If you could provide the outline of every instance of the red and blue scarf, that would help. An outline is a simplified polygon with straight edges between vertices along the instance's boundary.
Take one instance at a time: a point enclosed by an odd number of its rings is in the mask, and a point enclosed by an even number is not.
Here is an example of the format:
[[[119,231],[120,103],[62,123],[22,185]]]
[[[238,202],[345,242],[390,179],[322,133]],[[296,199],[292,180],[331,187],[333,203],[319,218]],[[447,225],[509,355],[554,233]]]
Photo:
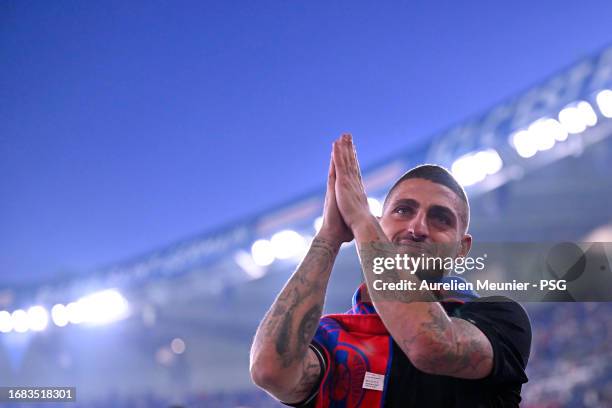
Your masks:
[[[366,288],[364,283],[355,292],[352,302],[352,308],[343,314],[330,314],[322,317],[313,341],[324,354],[327,364],[316,401],[315,408],[360,408],[383,407],[388,384],[393,356],[393,342],[387,330],[372,304],[361,300],[362,292]],[[439,293],[442,303],[447,311],[477,297],[476,293],[472,291]],[[443,277],[443,281],[457,280],[464,281],[461,277]]]

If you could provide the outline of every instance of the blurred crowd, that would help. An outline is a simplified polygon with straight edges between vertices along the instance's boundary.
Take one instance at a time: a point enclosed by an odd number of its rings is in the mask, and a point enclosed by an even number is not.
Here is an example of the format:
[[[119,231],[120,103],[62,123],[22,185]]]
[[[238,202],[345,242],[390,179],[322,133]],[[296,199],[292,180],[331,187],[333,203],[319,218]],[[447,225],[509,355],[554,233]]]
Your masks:
[[[532,352],[528,368],[529,383],[523,386],[523,408],[588,407],[612,407],[612,318],[612,303],[600,303],[563,303],[526,305],[532,321],[533,331]]]

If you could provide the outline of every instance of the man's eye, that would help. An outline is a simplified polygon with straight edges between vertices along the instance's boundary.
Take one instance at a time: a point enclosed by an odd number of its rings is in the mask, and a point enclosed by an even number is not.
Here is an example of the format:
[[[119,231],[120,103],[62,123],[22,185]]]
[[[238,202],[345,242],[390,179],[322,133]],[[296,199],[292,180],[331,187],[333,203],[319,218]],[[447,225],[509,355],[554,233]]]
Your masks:
[[[442,215],[434,217],[438,220],[438,221],[445,225],[451,225],[451,222],[449,218],[445,216]]]
[[[397,207],[394,212],[400,214],[406,214],[411,212],[411,208],[407,207]]]

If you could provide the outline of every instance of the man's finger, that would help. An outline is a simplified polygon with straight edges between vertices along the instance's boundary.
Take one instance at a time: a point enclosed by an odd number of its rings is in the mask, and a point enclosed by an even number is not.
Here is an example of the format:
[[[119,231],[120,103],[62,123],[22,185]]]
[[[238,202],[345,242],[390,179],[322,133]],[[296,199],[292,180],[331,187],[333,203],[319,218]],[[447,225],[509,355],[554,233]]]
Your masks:
[[[333,157],[332,155],[331,162],[331,167],[330,172],[331,170],[331,175],[334,181],[335,181],[336,177],[336,169],[335,162]]]
[[[362,180],[361,173],[359,165],[356,154],[356,150],[351,135],[349,134],[344,138],[345,144],[345,157],[348,164],[347,169],[351,172],[357,176],[360,181]]]
[[[345,134],[344,137],[343,153],[346,160],[346,162],[350,167],[353,163],[352,152],[352,147],[353,145],[352,140],[352,136],[349,134]]]
[[[352,136],[349,135],[349,137],[347,140],[348,145],[347,154],[348,159],[352,169],[355,171],[360,181],[362,180],[362,177],[360,168],[357,156],[355,144],[353,143]]]
[[[334,161],[332,156],[330,159],[330,164],[328,174],[327,186],[328,194],[333,194],[334,192],[336,176]]]
[[[338,167],[338,170],[345,171],[350,171],[350,167],[351,163],[349,154],[348,154],[350,147],[349,140],[350,142],[350,134],[344,134],[335,142],[334,149],[334,157],[335,163]]]
[[[346,167],[345,158],[344,160],[343,153],[343,144],[341,140],[341,139],[334,143],[333,150],[333,160],[336,168],[336,172],[343,172]]]
[[[348,137],[346,141],[347,143],[347,160],[349,161],[349,165],[348,169],[352,174],[356,176],[359,183],[361,187],[361,190],[365,192],[365,189],[363,185],[362,175],[357,157],[356,150],[355,146],[352,140],[352,137]]]
[[[359,163],[357,156],[356,149],[353,143],[353,156],[355,164],[359,178],[360,181],[362,181],[362,175]]]

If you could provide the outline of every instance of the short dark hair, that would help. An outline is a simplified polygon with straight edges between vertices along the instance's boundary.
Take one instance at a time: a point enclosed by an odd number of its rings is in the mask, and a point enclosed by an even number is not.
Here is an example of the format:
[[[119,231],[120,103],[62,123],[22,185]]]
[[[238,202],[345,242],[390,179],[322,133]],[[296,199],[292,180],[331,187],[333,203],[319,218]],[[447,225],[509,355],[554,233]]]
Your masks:
[[[450,171],[440,165],[432,164],[424,164],[415,167],[409,170],[400,177],[393,185],[387,193],[384,203],[384,207],[386,207],[389,198],[394,190],[405,180],[417,178],[424,179],[445,186],[454,192],[463,202],[466,206],[466,210],[459,214],[467,232],[470,216],[470,210],[468,198],[463,187],[459,184]]]

